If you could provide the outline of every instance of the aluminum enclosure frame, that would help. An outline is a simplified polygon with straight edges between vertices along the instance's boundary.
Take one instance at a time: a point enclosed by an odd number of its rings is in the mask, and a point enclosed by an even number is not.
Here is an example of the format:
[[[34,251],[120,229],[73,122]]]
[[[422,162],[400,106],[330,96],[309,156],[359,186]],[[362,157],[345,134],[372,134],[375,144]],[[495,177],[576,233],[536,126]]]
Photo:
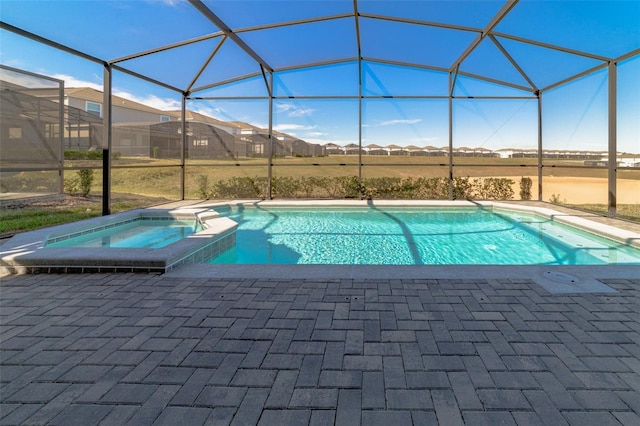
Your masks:
[[[363,61],[444,72],[449,74],[449,96],[390,96],[397,99],[448,99],[449,109],[449,146],[448,161],[450,186],[449,197],[452,198],[453,158],[453,103],[455,99],[536,99],[538,108],[537,136],[538,142],[538,198],[542,201],[543,179],[542,151],[544,143],[542,136],[543,94],[548,91],[606,68],[608,84],[608,149],[609,159],[616,158],[617,150],[617,64],[640,54],[640,47],[617,58],[611,58],[495,31],[495,27],[513,10],[519,0],[507,0],[485,27],[481,29],[441,23],[361,13],[358,8],[358,0],[353,0],[353,13],[347,13],[237,29],[233,30],[201,0],[189,0],[190,4],[216,27],[219,31],[199,37],[163,46],[124,57],[112,59],[101,59],[1,21],[0,28],[98,64],[104,67],[104,84],[103,88],[105,117],[104,136],[107,152],[110,152],[112,127],[110,111],[112,90],[111,77],[114,70],[119,71],[177,93],[181,96],[182,126],[182,140],[180,196],[184,199],[186,156],[186,102],[201,100],[231,100],[268,99],[269,104],[268,118],[268,198],[271,198],[273,149],[273,100],[293,98],[288,96],[275,96],[273,92],[273,80],[275,73],[357,61],[358,65],[358,96],[304,96],[292,97],[298,99],[358,99],[358,177],[362,188],[362,101],[366,99],[389,98],[385,96],[362,95],[362,65]],[[356,32],[357,57],[278,68],[274,68],[237,34],[245,32],[339,19],[353,17]],[[476,36],[458,58],[447,68],[362,56],[359,18],[375,19],[462,31],[475,32]],[[220,40],[185,88],[179,88],[126,68],[126,61],[215,38]],[[498,37],[603,62],[596,66],[542,88],[538,87],[500,42]],[[524,86],[480,75],[460,71],[460,66],[485,38],[490,40],[519,73],[529,86]],[[260,66],[261,72],[244,75],[215,83],[194,87],[198,79],[224,44],[233,42]],[[531,92],[531,96],[497,96],[493,97],[453,96],[458,75],[519,90]],[[198,97],[199,92],[255,77],[263,74],[268,97]],[[615,161],[608,161],[608,215],[616,216],[616,184],[617,170]],[[107,162],[103,195],[103,214],[109,214],[111,164]]]

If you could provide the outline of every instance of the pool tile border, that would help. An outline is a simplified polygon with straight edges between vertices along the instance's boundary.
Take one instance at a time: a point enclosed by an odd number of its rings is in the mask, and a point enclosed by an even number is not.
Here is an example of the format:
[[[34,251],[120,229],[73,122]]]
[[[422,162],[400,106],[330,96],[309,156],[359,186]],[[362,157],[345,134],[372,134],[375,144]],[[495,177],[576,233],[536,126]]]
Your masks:
[[[128,219],[96,227],[89,230],[79,231],[55,237],[49,237],[45,243],[45,244],[54,243],[90,234],[94,232],[98,232],[139,221],[191,221],[195,220],[194,215],[182,215],[173,217],[165,216],[158,217],[141,215],[135,218]]]

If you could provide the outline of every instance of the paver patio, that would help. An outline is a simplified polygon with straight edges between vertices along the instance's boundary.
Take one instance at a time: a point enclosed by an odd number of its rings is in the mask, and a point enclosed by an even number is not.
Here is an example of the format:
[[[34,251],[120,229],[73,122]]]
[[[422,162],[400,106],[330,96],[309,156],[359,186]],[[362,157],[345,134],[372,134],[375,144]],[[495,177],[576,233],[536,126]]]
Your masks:
[[[104,424],[325,425],[528,424],[579,425],[640,424],[640,278],[604,281],[619,293],[593,294],[551,294],[531,280],[495,279],[458,280],[452,279],[208,279],[139,274],[5,276],[0,279],[1,323],[0,424]]]

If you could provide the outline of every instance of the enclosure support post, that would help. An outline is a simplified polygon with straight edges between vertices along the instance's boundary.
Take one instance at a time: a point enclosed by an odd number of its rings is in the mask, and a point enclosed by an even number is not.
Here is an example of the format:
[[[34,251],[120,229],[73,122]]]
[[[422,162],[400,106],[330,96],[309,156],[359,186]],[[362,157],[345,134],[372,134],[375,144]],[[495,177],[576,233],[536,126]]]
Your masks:
[[[272,90],[273,90],[273,71],[270,75],[270,80],[268,89],[269,93],[269,114],[268,121],[269,119],[268,138],[268,176],[267,195],[267,199],[272,200],[272,172],[273,150],[273,100],[274,98]]]
[[[616,217],[617,201],[617,134],[617,64],[611,60],[608,65],[608,215],[612,217]]]
[[[182,145],[181,154],[181,162],[180,185],[180,199],[183,200],[185,199],[185,189],[186,159],[187,142],[186,119],[186,100],[187,94],[183,93],[182,97],[181,108],[181,141]]]
[[[110,215],[111,167],[111,159],[110,157],[112,141],[112,101],[111,97],[112,87],[112,69],[111,65],[105,62],[103,74],[103,147],[107,147],[103,151],[103,162],[102,215]]]
[[[363,99],[362,82],[362,59],[361,42],[359,20],[358,4],[357,0],[353,0],[355,29],[358,59],[358,136],[358,188],[359,200],[364,198],[362,171],[363,164],[362,161],[362,104]]]
[[[358,145],[358,188],[359,198],[363,200],[364,196],[362,174],[362,123],[362,61],[359,57],[358,64],[359,86],[358,91],[359,95],[358,96]]]
[[[60,156],[59,161],[59,193],[64,195],[64,153],[65,149],[64,144],[64,131],[65,127],[64,116],[64,82],[61,82],[59,89],[59,123],[58,127],[59,131],[59,137],[60,149],[59,154]]]
[[[538,99],[538,120],[537,129],[538,145],[537,162],[538,184],[538,201],[542,201],[543,194],[542,173],[543,165],[542,161],[543,155],[542,127],[542,93],[537,90],[536,95]]]
[[[449,119],[448,128],[449,137],[448,146],[448,171],[449,193],[449,199],[452,200],[454,199],[453,183],[453,96],[454,86],[453,73],[449,72],[449,89],[448,121]]]

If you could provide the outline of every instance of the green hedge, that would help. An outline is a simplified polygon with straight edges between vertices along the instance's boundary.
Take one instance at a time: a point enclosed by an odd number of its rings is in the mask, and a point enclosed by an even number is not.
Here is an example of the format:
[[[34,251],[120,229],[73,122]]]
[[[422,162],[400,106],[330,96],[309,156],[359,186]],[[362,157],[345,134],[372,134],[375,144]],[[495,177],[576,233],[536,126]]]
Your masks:
[[[360,198],[360,190],[357,176],[342,176],[340,177],[274,177],[272,183],[272,196],[279,198],[331,198],[335,199],[352,198]],[[362,194],[364,198],[379,199],[449,199],[449,182],[447,178],[417,178],[377,177],[363,179]],[[234,199],[239,198],[266,198],[268,183],[265,177],[237,177],[218,181],[210,185],[205,175],[198,177],[198,197],[205,198]],[[458,177],[453,179],[453,199],[481,199],[508,200],[514,198],[513,180],[505,178],[480,178]]]
[[[102,160],[102,150],[85,151],[77,150],[64,150],[64,160]]]
[[[101,160],[103,156],[103,151],[101,150],[86,151],[78,150],[64,150],[64,160]],[[111,158],[116,160],[121,158],[121,152],[112,152]]]

